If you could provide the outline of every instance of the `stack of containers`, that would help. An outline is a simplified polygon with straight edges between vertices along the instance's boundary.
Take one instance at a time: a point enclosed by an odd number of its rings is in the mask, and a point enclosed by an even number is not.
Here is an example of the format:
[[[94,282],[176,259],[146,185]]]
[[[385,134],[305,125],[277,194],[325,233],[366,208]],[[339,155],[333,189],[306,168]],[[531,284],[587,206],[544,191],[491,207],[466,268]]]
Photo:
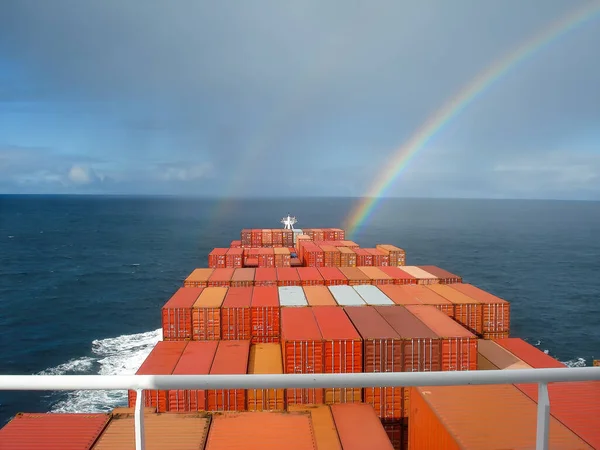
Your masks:
[[[367,250],[360,248],[356,247],[358,248],[353,249],[356,254],[356,265],[359,266],[372,266],[373,264],[373,257]]]
[[[339,267],[356,267],[356,253],[351,249],[347,247],[338,247],[340,254],[340,262]]]
[[[173,375],[209,375],[218,345],[218,341],[192,341],[187,344],[177,364],[172,372]],[[206,411],[207,407],[206,396],[204,390],[168,390],[169,405],[168,412],[191,412]]]
[[[486,339],[508,338],[510,329],[510,303],[505,300],[493,295],[470,284],[449,284],[451,288],[460,292],[470,297],[481,304],[482,310],[482,325],[483,337]]]
[[[354,290],[352,286],[346,285],[339,285],[335,286],[329,286],[328,288],[333,296],[336,302],[340,306],[366,306],[365,302],[359,294]]]
[[[277,286],[277,274],[275,268],[264,268],[260,267],[256,268],[255,275],[255,281],[254,286]]]
[[[323,338],[315,318],[312,308],[295,308],[287,307],[281,309],[281,339],[285,373],[323,373],[323,352],[324,348]],[[323,403],[323,389],[315,388],[308,389],[286,389],[286,404],[318,404]]]
[[[294,235],[294,231],[292,230],[288,230],[284,229],[283,231],[282,229],[283,241],[283,246],[286,247],[293,247],[295,243]]]
[[[262,232],[262,246],[265,247],[272,247],[273,243],[273,237],[272,230],[270,229],[263,229]]]
[[[261,248],[257,250],[258,256],[258,267],[265,267],[270,268],[275,267],[275,256],[273,248]]]
[[[301,286],[301,281],[296,268],[289,267],[287,268],[276,268],[277,284],[279,286]]]
[[[304,286],[303,289],[308,305],[312,307],[317,306],[338,306],[330,291],[326,286],[316,286]]]
[[[360,271],[364,273],[370,280],[369,284],[378,285],[394,284],[394,279],[381,270],[381,269],[377,267],[361,266],[363,267],[358,267]]]
[[[330,245],[321,245],[320,247],[323,251],[324,263],[322,264],[326,267],[340,267],[340,262],[341,254],[337,247]]]
[[[252,230],[248,229],[243,229],[241,232],[241,243],[242,247],[251,247],[252,245]]]
[[[224,341],[220,340],[217,349],[210,371],[210,375],[241,374],[247,374],[250,345],[250,341],[245,340],[229,341]],[[207,406],[207,410],[212,411],[244,411],[246,406],[246,397],[244,389],[208,390]]]
[[[324,342],[324,360],[323,373],[361,373],[363,366],[362,342],[360,336],[343,310],[335,306],[320,306],[312,309]],[[324,396],[326,404],[361,402],[362,397],[360,388],[325,388]]]
[[[192,308],[204,288],[189,288],[183,287],[178,290],[162,308],[162,321],[163,341],[178,340],[192,340]]]
[[[340,245],[354,250],[355,249],[359,248],[359,245],[353,241],[346,240],[342,239],[340,239],[339,242]]]
[[[439,284],[439,279],[433,275],[423,270],[416,266],[403,266],[401,270],[411,275],[417,279],[417,284],[426,285]]]
[[[240,240],[232,240],[230,244],[230,248],[242,248],[242,241]]]
[[[283,230],[281,229],[273,229],[272,232],[272,245],[275,247],[282,247],[284,246],[283,241]]]
[[[446,285],[437,284],[426,286],[430,289],[451,302],[454,306],[454,319],[465,327],[465,328],[479,336],[483,336],[483,305],[479,302],[468,296]]]
[[[389,259],[389,254],[377,248],[370,248],[366,249],[372,256],[372,266],[390,266]]]
[[[253,291],[253,287],[230,287],[221,306],[221,339],[226,340],[250,340],[252,336],[251,315],[251,303]]]
[[[439,279],[439,283],[441,284],[462,283],[462,277],[458,276],[436,266],[430,265],[424,266],[416,266],[421,269],[431,274]]]
[[[324,253],[322,249],[310,241],[305,241],[307,242],[301,244],[301,260],[305,266],[312,267],[324,267]]]
[[[227,267],[226,262],[226,255],[229,250],[228,248],[215,248],[208,254],[208,262],[209,268],[223,268]]]
[[[204,287],[208,286],[208,281],[214,270],[215,269],[209,268],[198,268],[193,271],[184,281],[184,287]]]
[[[324,285],[325,282],[319,271],[316,267],[298,267],[296,269],[302,286],[309,286]]]
[[[220,309],[227,293],[227,288],[221,287],[208,287],[203,290],[195,302],[192,307],[192,340],[219,340],[221,337],[221,316]]]
[[[135,375],[171,375],[177,364],[188,342],[186,341],[159,341],[137,371]],[[143,390],[144,399],[143,406],[151,408],[158,412],[168,412],[168,391],[164,390]],[[128,395],[128,403],[129,407],[134,407],[136,400],[136,390],[129,390]]]
[[[255,248],[246,248],[248,249],[244,249],[243,258],[243,265],[249,267],[258,267],[258,253],[259,249]]]
[[[394,284],[403,285],[417,285],[417,278],[410,274],[397,267],[388,266],[390,267],[381,267],[380,270],[386,274],[394,279]]]
[[[378,288],[397,305],[404,306],[412,304],[424,304],[414,295],[408,294],[404,288],[404,286],[398,285],[383,285]],[[441,299],[446,303],[451,306],[450,302],[445,301],[447,300]]]
[[[411,285],[409,286],[400,286],[400,290],[404,293],[402,294],[414,298],[419,301],[413,304],[421,303],[421,304],[433,306],[443,312],[448,316],[455,319],[455,304],[433,291],[422,285]]]
[[[230,283],[230,287],[251,287],[254,285],[254,281],[255,273],[256,269],[252,268],[236,268],[231,278]]]
[[[324,280],[324,285],[329,286],[346,285],[348,284],[348,280],[344,274],[340,270],[340,268],[331,268],[319,267],[318,270],[320,274]]]
[[[367,284],[371,284],[371,279],[362,271],[357,267],[340,267],[339,269],[342,274],[346,277],[348,281],[348,285],[352,286],[355,285]]]
[[[208,287],[229,287],[231,279],[235,270],[236,269],[230,268],[220,268],[218,269],[214,269],[213,273],[210,276],[208,280]]]
[[[226,264],[226,268],[239,268],[243,267],[243,249],[235,247],[236,248],[229,248],[225,256]]]
[[[386,244],[379,244],[375,247],[389,256],[389,266],[393,266],[396,267],[405,265],[405,251],[395,246]]]
[[[255,286],[253,290],[251,304],[251,316],[252,324],[251,339],[253,344],[260,343],[275,343],[279,342],[280,332],[280,306],[279,301],[278,288],[274,286]]]
[[[273,249],[274,251],[274,263],[275,267],[290,267],[290,252],[288,248],[277,247]]]
[[[282,355],[280,343],[262,343],[251,346],[250,353],[248,371],[249,374],[283,374]],[[247,389],[247,409],[250,411],[265,411],[284,410],[285,406],[284,389]]]
[[[262,230],[260,229],[252,229],[251,232],[251,247],[257,248],[262,247]]]

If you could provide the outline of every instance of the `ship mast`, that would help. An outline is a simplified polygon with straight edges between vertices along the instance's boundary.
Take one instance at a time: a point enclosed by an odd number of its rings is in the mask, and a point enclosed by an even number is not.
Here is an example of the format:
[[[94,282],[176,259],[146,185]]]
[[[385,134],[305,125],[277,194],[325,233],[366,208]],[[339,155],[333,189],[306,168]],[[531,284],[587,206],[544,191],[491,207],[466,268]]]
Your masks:
[[[295,217],[291,217],[288,212],[288,216],[283,218],[282,218],[281,222],[284,226],[284,229],[289,229],[293,230],[294,228],[293,224],[297,223],[297,219]]]

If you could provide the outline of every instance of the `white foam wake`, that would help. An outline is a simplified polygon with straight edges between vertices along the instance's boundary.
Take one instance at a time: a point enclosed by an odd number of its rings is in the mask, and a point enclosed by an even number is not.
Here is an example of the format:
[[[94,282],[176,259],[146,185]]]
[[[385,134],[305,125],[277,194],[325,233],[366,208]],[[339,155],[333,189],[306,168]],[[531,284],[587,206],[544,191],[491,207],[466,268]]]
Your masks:
[[[569,367],[585,367],[587,366],[587,362],[584,358],[578,357],[580,358],[576,358],[566,361],[559,361]],[[541,348],[542,341],[538,340],[534,345]],[[549,354],[549,350],[547,349],[543,349],[543,353]]]
[[[94,356],[74,359],[55,367],[44,370],[39,374],[62,375],[88,374],[109,375],[127,375],[134,374],[154,347],[162,338],[162,328],[154,331],[92,341],[92,352]],[[82,412],[109,412],[115,407],[127,405],[127,391],[75,391],[66,393],[66,396],[53,405],[51,412],[63,413]]]

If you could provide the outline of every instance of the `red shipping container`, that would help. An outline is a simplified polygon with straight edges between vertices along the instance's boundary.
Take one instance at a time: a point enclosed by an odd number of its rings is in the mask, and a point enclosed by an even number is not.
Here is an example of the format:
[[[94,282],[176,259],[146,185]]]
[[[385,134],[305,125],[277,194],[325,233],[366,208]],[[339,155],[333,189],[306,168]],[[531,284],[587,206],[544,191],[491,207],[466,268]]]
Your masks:
[[[225,257],[225,267],[230,268],[241,268],[243,265],[243,248],[229,248]]]
[[[399,335],[383,317],[372,307],[343,307],[346,313],[363,339],[363,363],[364,373],[401,372],[403,367],[402,347]],[[369,387],[364,389],[364,401],[374,407],[375,411],[380,418],[397,419],[403,416],[403,387]]]
[[[270,229],[263,229],[262,232],[262,246],[265,247],[271,247],[273,243],[272,234],[272,230]]]
[[[462,283],[462,277],[458,276],[436,266],[432,265],[427,265],[423,266],[416,266],[422,269],[431,274],[439,279],[439,283],[443,284]]]
[[[483,317],[482,322],[484,336],[500,333],[508,333],[510,330],[510,303],[505,300],[491,294],[470,284],[449,284],[450,287],[468,296],[481,303],[483,309],[482,313]]]
[[[423,304],[416,296],[409,293],[400,285],[381,285],[377,287],[386,295],[397,305],[405,306],[411,304]],[[451,306],[450,302],[444,300],[446,304]]]
[[[276,268],[277,282],[277,286],[301,286],[301,282],[296,268]]]
[[[331,410],[338,433],[341,445],[344,450],[363,450],[367,449],[390,450],[394,449],[380,421],[377,417],[373,409],[370,405],[362,404],[337,404],[331,406]]]
[[[323,372],[323,363],[324,345],[323,338],[313,312],[312,308],[281,308],[281,339],[285,373],[303,373],[307,374]],[[313,388],[309,389],[286,389],[286,404],[322,404],[324,399],[324,393],[322,388]]]
[[[430,329],[442,338],[442,371],[452,371],[477,370],[477,347],[478,341],[476,336],[472,333],[465,329],[441,311],[432,306],[426,305],[406,305],[406,309],[425,324]]]
[[[210,268],[197,268],[185,279],[184,284],[185,287],[206,287],[208,284],[208,280],[214,271],[216,269]]]
[[[296,269],[302,286],[321,286],[325,284],[324,280],[319,271],[316,267],[298,267]]]
[[[210,287],[204,289],[192,307],[192,334],[193,340],[219,340],[221,336],[221,324],[220,309],[228,289],[223,287]]]
[[[221,340],[250,340],[252,335],[251,318],[251,302],[253,291],[252,287],[230,287],[221,306]]]
[[[381,267],[375,267],[364,266],[360,267],[356,267],[369,279],[371,285],[394,285],[394,279],[381,270],[380,271]]]
[[[283,230],[279,229],[273,229],[272,232],[273,245],[279,247],[280,247],[284,246],[283,235]]]
[[[247,258],[244,263],[244,266],[248,268],[254,268],[258,267],[258,258]]]
[[[246,340],[232,340],[230,341],[219,341],[217,349],[210,371],[210,375],[225,375],[246,374],[248,366],[250,346],[250,341]],[[244,411],[246,407],[246,391],[243,389],[219,389],[217,390],[208,390],[207,403],[207,411]]]
[[[323,267],[319,267],[318,270],[320,274],[323,278],[326,286],[343,285],[347,285],[348,281],[347,277],[340,271],[340,268],[335,268],[331,267],[329,268]]]
[[[396,267],[405,265],[405,251],[395,246],[386,244],[379,244],[375,247],[389,256],[389,265]]]
[[[293,247],[294,245],[294,234],[293,230],[282,230],[283,240],[283,246],[286,247]]]
[[[174,375],[208,375],[218,346],[218,341],[193,341],[188,343],[172,373]],[[169,412],[190,412],[205,411],[207,407],[205,390],[169,390]]]
[[[479,302],[468,296],[446,285],[439,284],[427,285],[426,288],[445,298],[454,304],[454,319],[470,331],[480,336],[483,334],[483,305]]]
[[[19,413],[0,430],[0,448],[4,450],[34,450],[38,449],[85,450],[90,450],[109,422],[111,417],[109,414],[71,413],[50,414],[44,413]]]
[[[403,285],[417,285],[418,280],[413,276],[404,271],[397,267],[379,267],[383,272],[390,276],[394,279],[394,284]]]
[[[171,375],[188,343],[187,341],[159,341],[137,371],[135,375]],[[143,406],[155,409],[158,412],[168,412],[168,391],[164,390],[143,390],[144,402]],[[128,395],[128,407],[135,407],[136,397],[136,390],[129,390]]]
[[[290,253],[289,249],[285,248],[280,248],[278,247],[273,249],[274,251],[274,265],[276,268],[283,267],[290,267],[291,260]]]
[[[351,249],[347,247],[338,247],[340,254],[340,267],[356,267],[356,253]]]
[[[227,248],[215,248],[208,254],[208,264],[210,268],[226,268],[226,255],[229,249]]]
[[[450,317],[454,319],[456,305],[442,296],[422,285],[412,285],[408,286],[398,286],[406,295],[411,296],[419,300],[421,304],[433,306],[443,312]]]
[[[324,257],[324,253],[322,249],[313,243],[309,243],[305,244],[303,243],[301,247],[301,258],[305,266],[314,267],[323,267],[325,262]]]
[[[367,248],[366,251],[372,255],[372,266],[378,266],[376,267],[386,266],[390,266],[390,259],[388,254],[377,248]]]
[[[273,248],[262,248],[258,250],[258,267],[272,268],[275,267],[275,256]]]
[[[209,278],[208,283],[208,287],[227,287],[230,285],[230,281],[235,269],[231,268],[218,268],[220,269],[215,269]]]
[[[266,268],[260,267],[256,268],[254,282],[255,286],[277,286],[277,274],[275,268]]]
[[[243,229],[241,233],[241,245],[244,247],[250,247],[252,244],[252,230],[250,229]]]
[[[230,248],[242,248],[242,241],[240,240],[235,240],[230,242]]]
[[[340,260],[341,256],[340,252],[336,247],[329,245],[321,245],[319,246],[323,253],[323,266],[328,267],[340,267]]]
[[[257,247],[262,247],[262,229],[252,229],[251,232],[251,246],[254,247],[259,248]]]
[[[320,306],[312,309],[324,341],[324,362],[323,373],[362,373],[363,364],[362,339],[343,309],[336,306]],[[337,403],[362,402],[361,388],[326,388],[324,394],[326,404]]]
[[[279,342],[280,332],[280,309],[278,288],[274,286],[255,286],[253,290],[251,302],[251,315],[252,327],[251,336],[253,344],[260,343]]]
[[[192,340],[192,307],[204,288],[197,288],[185,287],[179,289],[162,308],[162,318],[163,340]]]
[[[231,287],[252,287],[254,284],[255,270],[257,269],[251,268],[237,268],[234,272],[231,279],[230,284]]]

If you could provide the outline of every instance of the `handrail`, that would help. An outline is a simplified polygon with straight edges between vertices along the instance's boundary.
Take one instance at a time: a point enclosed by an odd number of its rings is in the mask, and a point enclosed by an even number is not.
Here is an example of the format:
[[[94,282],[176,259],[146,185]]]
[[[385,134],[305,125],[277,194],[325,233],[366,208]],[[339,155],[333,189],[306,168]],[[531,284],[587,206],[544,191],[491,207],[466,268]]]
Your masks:
[[[271,389],[294,388],[356,388],[378,386],[440,386],[506,384],[535,383],[539,385],[537,417],[536,450],[547,450],[550,418],[550,407],[547,384],[554,382],[600,381],[600,367],[578,368],[524,369],[512,370],[460,371],[440,372],[398,372],[376,373],[326,374],[197,375],[118,375],[110,376],[88,375],[0,375],[0,390],[137,390],[135,409],[135,432],[136,450],[144,450],[144,418],[142,413],[143,397],[142,390],[211,389]]]

